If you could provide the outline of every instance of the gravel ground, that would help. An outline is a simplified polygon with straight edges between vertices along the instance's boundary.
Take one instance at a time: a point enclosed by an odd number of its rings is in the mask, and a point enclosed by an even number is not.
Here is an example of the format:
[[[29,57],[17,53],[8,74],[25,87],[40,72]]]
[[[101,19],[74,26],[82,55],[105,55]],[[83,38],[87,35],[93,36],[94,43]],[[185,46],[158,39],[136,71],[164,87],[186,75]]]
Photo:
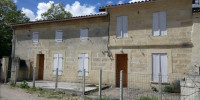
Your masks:
[[[7,85],[0,85],[0,100],[49,100],[48,98],[40,97],[38,97],[38,94],[31,94],[25,92],[27,91],[19,88],[13,88]],[[50,99],[53,100],[57,100],[55,99]]]

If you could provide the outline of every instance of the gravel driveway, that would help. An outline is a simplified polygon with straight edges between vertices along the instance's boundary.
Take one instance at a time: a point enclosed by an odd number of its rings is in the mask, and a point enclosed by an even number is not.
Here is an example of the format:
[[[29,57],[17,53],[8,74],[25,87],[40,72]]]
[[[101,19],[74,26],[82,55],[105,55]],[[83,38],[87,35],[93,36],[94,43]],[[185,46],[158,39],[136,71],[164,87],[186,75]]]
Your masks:
[[[26,93],[26,91],[22,89],[18,88],[11,88],[10,86],[6,85],[0,85],[0,100],[58,100],[56,99],[50,99],[42,97],[38,97],[38,94],[32,94]]]

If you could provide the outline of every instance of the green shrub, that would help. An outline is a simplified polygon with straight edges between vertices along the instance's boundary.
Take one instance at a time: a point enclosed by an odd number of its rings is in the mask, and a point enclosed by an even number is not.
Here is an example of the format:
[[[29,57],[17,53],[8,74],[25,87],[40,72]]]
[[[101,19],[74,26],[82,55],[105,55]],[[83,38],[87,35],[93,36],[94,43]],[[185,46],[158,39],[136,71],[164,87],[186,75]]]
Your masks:
[[[158,100],[158,97],[154,96],[150,97],[151,96],[142,96],[141,95],[140,100]]]
[[[12,87],[15,87],[16,86],[14,82],[10,83],[11,88]]]
[[[73,96],[77,96],[78,95],[74,93],[70,94]]]
[[[29,84],[25,81],[24,81],[20,84],[20,88],[25,88],[26,89],[31,88],[27,85]]]
[[[104,97],[100,98],[102,99],[98,98],[98,100],[110,100],[108,98]]]
[[[163,91],[169,93],[173,93],[173,89],[172,86],[165,86]]]
[[[156,87],[152,86],[152,91],[158,92],[156,91],[158,91]]]

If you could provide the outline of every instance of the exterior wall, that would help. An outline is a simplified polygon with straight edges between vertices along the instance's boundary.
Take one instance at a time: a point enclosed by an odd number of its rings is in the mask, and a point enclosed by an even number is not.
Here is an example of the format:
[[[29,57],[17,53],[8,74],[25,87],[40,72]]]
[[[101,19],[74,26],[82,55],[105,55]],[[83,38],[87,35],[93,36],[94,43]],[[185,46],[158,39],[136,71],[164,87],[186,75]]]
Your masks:
[[[159,1],[136,4],[107,8],[107,11],[110,15],[110,29],[109,33],[110,35],[109,44],[113,57],[112,63],[112,67],[115,68],[115,54],[122,54],[119,49],[123,50],[123,54],[128,54],[128,85],[130,86],[134,84],[134,82],[138,82],[138,86],[141,86],[141,81],[147,82],[147,86],[151,86],[152,76],[152,53],[167,53],[168,57],[168,65],[167,63],[168,71],[167,69],[169,82],[171,82],[177,78],[181,78],[177,76],[182,76],[189,73],[188,69],[191,69],[192,42],[191,38],[192,24],[192,5],[190,0],[159,0]],[[167,15],[167,36],[152,36],[152,32],[153,14],[154,12],[158,12],[161,11],[166,11]],[[116,36],[117,16],[128,16],[128,38],[117,38]],[[141,75],[149,75],[146,77]]]
[[[200,55],[199,57],[200,53],[200,44],[199,46],[200,40],[200,27],[199,29],[200,25],[200,13],[197,13],[193,15],[193,26],[192,30],[193,28],[192,33],[192,41],[194,46],[192,50],[192,65],[195,66],[195,65],[199,67],[200,67]],[[194,68],[197,75],[199,73],[199,69],[196,67],[197,68],[193,67],[193,70]]]
[[[15,32],[17,40],[16,41],[15,56],[21,59],[32,62],[34,67],[38,68],[37,58],[37,54],[45,54],[44,69],[44,80],[54,80],[55,76],[53,73],[53,55],[57,53],[63,54],[63,65],[62,69],[63,73],[59,78],[59,81],[77,82],[82,81],[82,77],[78,77],[78,55],[81,53],[85,53],[89,54],[89,76],[85,78],[87,79],[86,82],[91,83],[98,83],[98,74],[100,67],[106,72],[112,71],[109,61],[108,57],[101,52],[107,51],[108,31],[108,27],[107,16],[103,17],[93,18],[87,19],[75,20],[63,22],[58,22],[45,24],[33,25],[22,27],[17,28]],[[88,37],[89,35],[89,40],[85,41],[80,40],[80,28],[89,28]],[[55,41],[55,30],[63,30],[63,42],[59,43]],[[36,44],[32,43],[32,32],[39,32],[39,43]],[[108,83],[108,79],[104,79],[103,82],[107,81]],[[23,79],[19,75],[18,79]],[[38,71],[36,73],[36,78],[37,77]],[[108,73],[103,75],[109,75]]]

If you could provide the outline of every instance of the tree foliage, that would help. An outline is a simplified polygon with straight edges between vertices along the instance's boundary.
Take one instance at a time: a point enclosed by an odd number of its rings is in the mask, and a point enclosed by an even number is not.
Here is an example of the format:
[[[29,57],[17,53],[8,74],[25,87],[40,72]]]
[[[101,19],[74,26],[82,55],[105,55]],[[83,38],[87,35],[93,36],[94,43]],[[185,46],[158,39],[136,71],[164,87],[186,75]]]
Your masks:
[[[12,35],[12,30],[10,26],[9,28],[9,24],[14,23],[19,23],[28,22],[30,19],[23,14],[20,10],[17,10],[17,6],[13,2],[12,0],[0,0],[0,59],[3,56],[9,56],[11,55],[12,41],[11,43]]]
[[[52,3],[50,8],[49,8],[47,12],[46,12],[41,15],[43,20],[48,20],[59,19],[68,18],[72,16],[73,15],[69,12],[65,11],[64,6],[63,8],[63,4],[56,4]]]

